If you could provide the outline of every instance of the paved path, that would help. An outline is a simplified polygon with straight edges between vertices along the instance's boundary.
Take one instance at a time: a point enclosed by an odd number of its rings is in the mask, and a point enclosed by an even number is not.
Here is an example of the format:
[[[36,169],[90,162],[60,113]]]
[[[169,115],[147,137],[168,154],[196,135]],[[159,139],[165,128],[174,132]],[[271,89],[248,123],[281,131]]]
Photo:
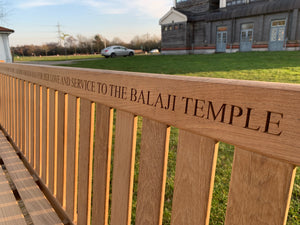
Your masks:
[[[83,61],[100,60],[104,59],[102,58],[93,58],[89,59],[76,59],[72,60],[56,61],[18,61],[14,63],[26,64],[43,65],[48,65],[52,66],[66,64],[72,64],[76,62]]]

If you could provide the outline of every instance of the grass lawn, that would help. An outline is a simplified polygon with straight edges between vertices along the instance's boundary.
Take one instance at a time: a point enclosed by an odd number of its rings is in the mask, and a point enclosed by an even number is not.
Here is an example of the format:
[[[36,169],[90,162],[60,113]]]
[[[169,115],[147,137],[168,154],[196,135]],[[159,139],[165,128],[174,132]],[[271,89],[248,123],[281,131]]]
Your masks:
[[[157,55],[159,56],[136,56],[132,57],[107,59],[79,62],[67,66],[116,70],[142,72],[185,75],[189,76],[210,77],[251,80],[291,83],[300,83],[300,52],[252,52],[248,53],[221,54],[205,55],[169,56]],[[214,225],[224,224],[225,213],[231,172],[231,166],[233,158],[234,147],[224,143],[220,143],[215,182],[210,223]],[[170,224],[172,197],[173,192],[177,143],[177,129],[172,129],[173,136],[171,136],[168,171],[168,176],[165,199],[166,199],[163,224]],[[300,171],[299,168],[296,177],[287,225],[293,225],[300,224]],[[134,194],[133,211],[135,213],[136,201],[136,194]],[[136,174],[134,190],[137,190],[137,184],[138,174]],[[137,147],[137,164],[139,156],[139,147]],[[138,142],[140,137],[138,132]],[[133,220],[135,216],[133,212]]]
[[[69,55],[65,56],[61,55],[63,56],[40,56],[42,57],[36,56],[28,56],[14,57],[14,61],[16,62],[33,61],[63,61],[70,60],[83,59],[87,59],[104,58],[100,55]]]
[[[255,80],[277,82],[300,83],[300,52],[250,52],[248,53],[220,54],[206,55],[169,56],[159,55],[149,56],[141,56],[112,58],[91,61],[77,62],[69,66],[88,68],[104,69],[126,71],[171,74],[207,77],[218,77],[236,79]]]

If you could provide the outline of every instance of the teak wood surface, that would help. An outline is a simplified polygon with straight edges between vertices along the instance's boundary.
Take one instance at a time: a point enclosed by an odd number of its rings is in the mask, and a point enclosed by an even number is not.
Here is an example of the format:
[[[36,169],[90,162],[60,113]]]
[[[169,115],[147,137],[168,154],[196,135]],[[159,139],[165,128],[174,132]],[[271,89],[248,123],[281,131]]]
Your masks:
[[[200,78],[164,75],[85,69],[78,69],[58,67],[35,66],[10,64],[0,64],[0,73],[37,84],[79,97],[85,98],[111,107],[116,108],[181,128],[203,136],[209,137],[224,142],[277,159],[283,160],[300,166],[300,142],[299,138],[300,130],[299,102],[300,96],[300,85],[261,82],[206,78]],[[214,118],[210,110],[210,118],[206,120],[209,104],[213,104],[216,121]],[[218,113],[224,103],[227,107],[224,117]],[[106,84],[108,89],[106,95],[102,93],[106,91],[100,84]],[[86,82],[87,86],[82,87],[77,83],[81,81]],[[173,111],[173,96],[176,96],[175,110]],[[166,109],[169,95],[170,95],[170,109]],[[136,101],[131,95],[137,90]],[[243,109],[243,114],[239,116],[239,108]],[[144,98],[140,97],[142,90]],[[149,100],[147,95],[148,91],[150,95]],[[160,93],[162,101],[158,98]]]
[[[136,153],[138,116],[142,117],[141,142],[137,154],[139,154],[136,211],[135,225],[162,225],[171,125],[179,129],[177,155],[171,225],[209,225],[210,213],[218,151],[218,142],[222,141],[235,146],[233,166],[225,225],[247,225],[251,224],[285,225],[295,176],[295,168],[300,165],[300,85],[207,78],[201,78],[86,69],[77,69],[60,67],[32,66],[16,64],[0,64],[0,122],[2,127],[10,136],[14,143],[26,158],[55,199],[51,202],[62,207],[67,213],[70,220],[79,225],[94,224],[104,224],[127,225],[132,223],[133,183],[135,172],[134,166]]]

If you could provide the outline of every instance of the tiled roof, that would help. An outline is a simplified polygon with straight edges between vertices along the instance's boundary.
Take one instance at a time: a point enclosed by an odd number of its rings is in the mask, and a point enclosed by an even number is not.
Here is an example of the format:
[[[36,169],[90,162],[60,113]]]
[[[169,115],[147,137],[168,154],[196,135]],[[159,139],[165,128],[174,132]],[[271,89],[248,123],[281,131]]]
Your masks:
[[[266,1],[260,2],[260,1],[248,4],[233,6],[228,7],[208,12],[202,13],[189,12],[181,10],[175,9],[186,15],[188,17],[188,21],[215,21],[236,18],[261,15],[271,13],[278,13],[300,8],[300,0],[277,0],[275,1],[270,1],[264,2]]]
[[[14,31],[14,30],[3,27],[0,26],[0,32],[3,33],[13,33]]]

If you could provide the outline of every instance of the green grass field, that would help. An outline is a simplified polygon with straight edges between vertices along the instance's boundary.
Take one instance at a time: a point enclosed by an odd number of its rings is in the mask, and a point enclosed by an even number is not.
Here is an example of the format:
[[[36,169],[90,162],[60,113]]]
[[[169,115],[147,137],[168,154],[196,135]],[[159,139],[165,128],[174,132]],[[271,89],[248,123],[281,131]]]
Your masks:
[[[90,61],[78,62],[68,66],[126,71],[184,75],[188,76],[211,77],[234,79],[255,80],[262,81],[292,83],[300,83],[300,52],[251,52],[249,53],[219,54],[209,55],[164,56],[163,55],[151,56],[139,56],[122,58],[106,59],[102,59]],[[210,224],[217,225],[224,224],[225,213],[231,173],[232,160],[233,160],[234,147],[224,143],[220,143],[212,205],[211,217]],[[177,139],[178,130],[173,128],[170,142],[170,146],[168,170],[168,176],[165,199],[166,199],[163,224],[170,224],[173,190],[176,159]],[[296,177],[287,225],[293,225],[300,224],[300,172],[299,168]],[[138,173],[135,176],[135,191],[133,205],[133,222],[135,217],[136,196]],[[139,150],[140,132],[138,133],[137,156],[137,164],[138,166]],[[143,123],[139,120],[139,124]]]

